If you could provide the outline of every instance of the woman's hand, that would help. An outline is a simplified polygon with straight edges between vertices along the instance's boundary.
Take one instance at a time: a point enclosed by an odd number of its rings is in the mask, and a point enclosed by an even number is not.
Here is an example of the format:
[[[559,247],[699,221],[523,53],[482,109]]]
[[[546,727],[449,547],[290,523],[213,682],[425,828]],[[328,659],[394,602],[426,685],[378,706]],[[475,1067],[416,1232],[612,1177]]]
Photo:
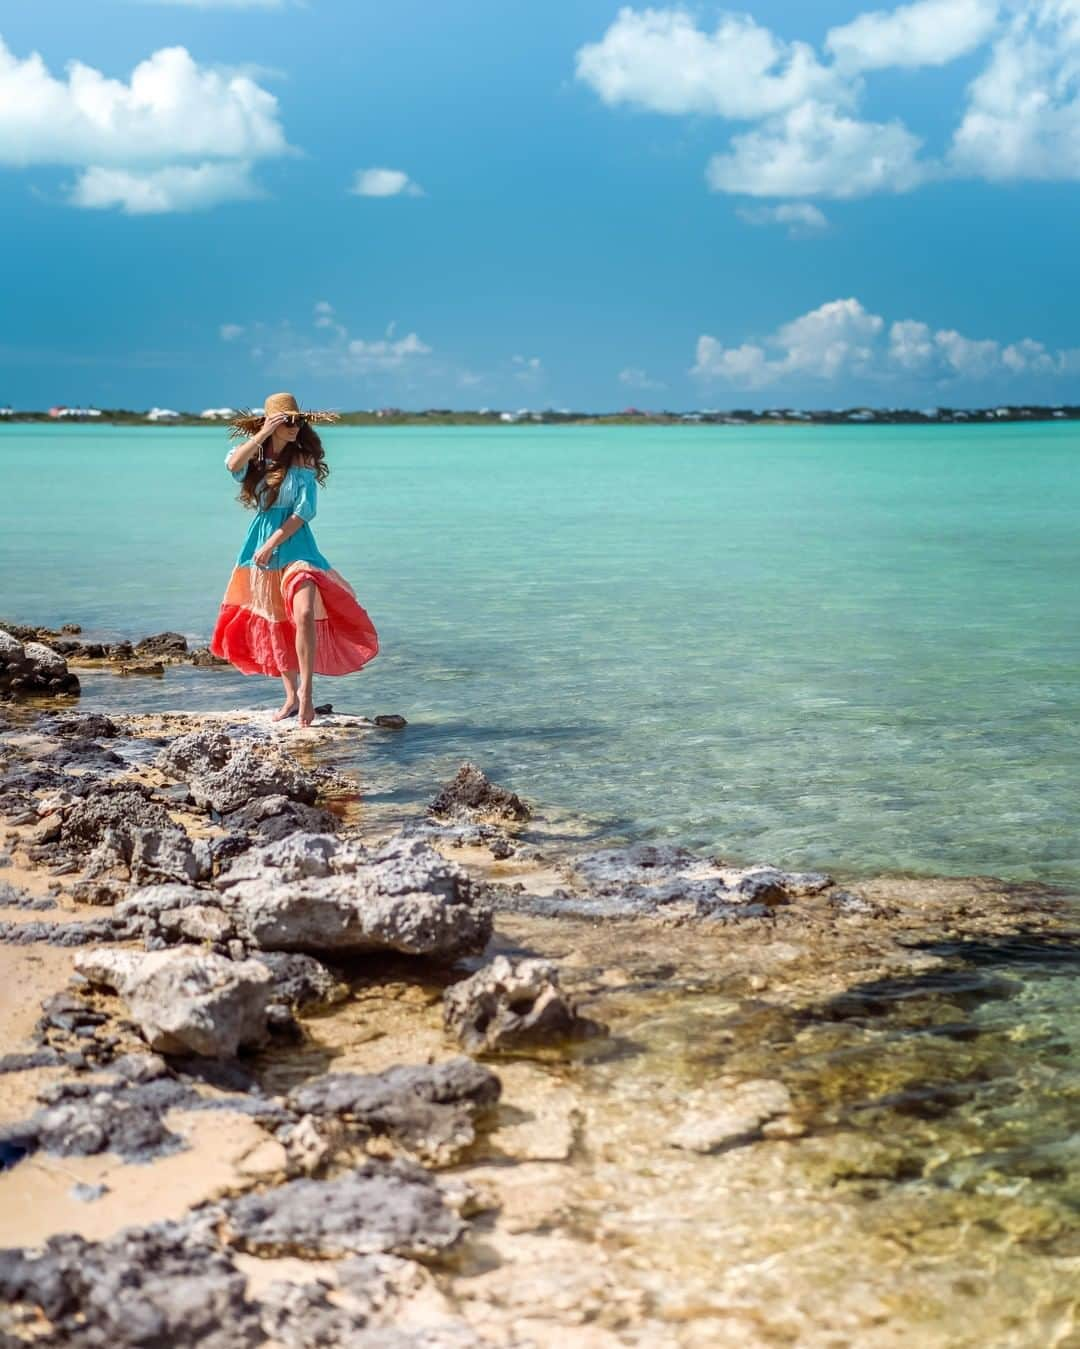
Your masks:
[[[256,434],[255,439],[261,442],[265,442],[271,435],[273,431],[286,422],[289,414],[279,413],[265,418],[262,426]]]
[[[264,568],[269,565],[276,550],[276,545],[269,541],[259,548],[253,555],[253,560],[256,566]]]

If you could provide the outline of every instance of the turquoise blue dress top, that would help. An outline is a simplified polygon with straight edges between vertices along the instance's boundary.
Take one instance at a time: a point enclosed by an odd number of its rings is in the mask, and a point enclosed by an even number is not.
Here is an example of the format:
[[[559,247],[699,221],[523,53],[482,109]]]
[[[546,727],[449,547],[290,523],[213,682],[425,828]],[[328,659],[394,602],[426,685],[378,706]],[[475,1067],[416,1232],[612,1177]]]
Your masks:
[[[308,523],[316,517],[318,486],[313,469],[295,466],[289,468],[282,482],[274,505],[268,509],[260,509],[254,516],[236,561],[237,566],[252,566],[255,553],[290,516],[296,515],[306,523],[290,537],[278,546],[267,565],[270,569],[281,570],[295,562],[303,561],[321,570],[330,571],[330,564],[318,549]],[[246,467],[231,472],[235,481],[242,482],[246,472]]]

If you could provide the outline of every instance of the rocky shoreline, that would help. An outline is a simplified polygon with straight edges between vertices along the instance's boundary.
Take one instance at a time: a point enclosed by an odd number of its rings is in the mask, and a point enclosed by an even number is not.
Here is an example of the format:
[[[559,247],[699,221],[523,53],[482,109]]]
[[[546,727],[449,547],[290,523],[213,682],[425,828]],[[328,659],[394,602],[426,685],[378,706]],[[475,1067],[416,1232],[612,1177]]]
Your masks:
[[[932,1022],[974,1042],[980,1002],[1003,995],[987,975],[962,999],[953,947],[1025,941],[1067,947],[1077,916],[1069,897],[982,880],[922,881],[884,877],[853,886],[768,865],[741,867],[674,847],[554,848],[530,835],[529,805],[467,764],[404,829],[373,839],[359,827],[358,784],[318,764],[318,744],[391,731],[401,718],[322,717],[315,738],[253,714],[118,716],[16,707],[0,716],[0,971],[5,989],[0,1089],[0,1344],[260,1346],[672,1345],[894,1343],[899,1324],[926,1345],[968,1342],[918,1326],[915,1310],[879,1311],[895,1284],[895,1253],[882,1233],[868,1238],[856,1197],[925,1172],[936,1139],[865,1138],[819,1079],[802,1081],[790,1045],[844,1028],[896,985],[935,981],[946,991],[951,1022],[935,1001]],[[866,1271],[824,1308],[804,1305],[818,1272],[777,1305],[771,1278],[738,1273],[782,1258],[754,1216],[764,1205],[784,1210],[790,1270],[804,1249],[847,1241],[846,1276],[867,1255]],[[950,1213],[958,1231],[990,1215],[983,1193],[961,1191]],[[1045,1244],[1062,1219],[1041,1191],[1032,1242]],[[652,1250],[637,1229],[675,1222],[690,1234]],[[1035,1278],[1032,1252],[1020,1242],[1014,1279]],[[1040,1298],[1024,1292],[1040,1336]],[[715,1242],[719,1266],[697,1248]]]

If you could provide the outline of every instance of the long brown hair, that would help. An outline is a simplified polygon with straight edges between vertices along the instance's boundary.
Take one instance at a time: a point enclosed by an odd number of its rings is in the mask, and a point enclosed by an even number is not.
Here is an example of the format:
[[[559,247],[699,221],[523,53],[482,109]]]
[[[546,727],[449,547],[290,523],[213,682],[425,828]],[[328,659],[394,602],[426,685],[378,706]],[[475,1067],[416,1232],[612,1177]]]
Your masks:
[[[302,421],[296,439],[286,445],[280,457],[272,460],[260,453],[250,461],[241,486],[239,499],[247,507],[254,510],[269,509],[275,504],[282,484],[289,469],[299,462],[314,470],[317,482],[321,485],[326,481],[329,471],[320,437],[308,422]]]

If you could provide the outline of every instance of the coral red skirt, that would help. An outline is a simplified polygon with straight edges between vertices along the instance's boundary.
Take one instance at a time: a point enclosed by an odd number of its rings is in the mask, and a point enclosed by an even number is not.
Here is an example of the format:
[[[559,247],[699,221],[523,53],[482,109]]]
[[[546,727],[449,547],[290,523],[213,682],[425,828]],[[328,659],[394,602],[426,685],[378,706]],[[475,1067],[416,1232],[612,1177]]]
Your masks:
[[[323,675],[341,675],[359,670],[378,653],[378,638],[374,625],[347,582],[334,570],[322,570],[299,560],[278,571],[240,565],[234,569],[218,617],[210,647],[213,654],[230,662],[245,674],[279,675],[298,672],[292,604],[298,587],[305,581],[315,582],[315,624],[316,638],[314,672]]]

